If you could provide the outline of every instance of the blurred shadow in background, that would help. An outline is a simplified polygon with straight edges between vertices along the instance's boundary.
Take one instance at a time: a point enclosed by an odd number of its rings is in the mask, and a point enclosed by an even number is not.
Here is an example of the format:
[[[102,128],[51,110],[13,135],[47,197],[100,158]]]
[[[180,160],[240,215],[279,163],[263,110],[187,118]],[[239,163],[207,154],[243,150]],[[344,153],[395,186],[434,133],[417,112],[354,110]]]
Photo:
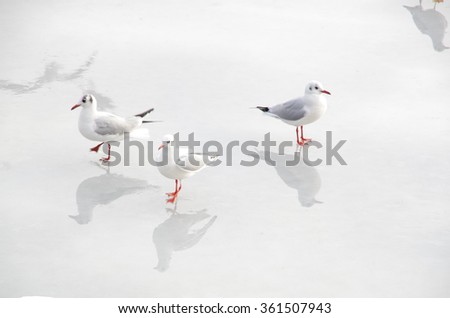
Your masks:
[[[78,187],[76,193],[76,201],[78,209],[78,215],[69,215],[69,217],[75,220],[79,224],[87,224],[93,220],[93,211],[97,205],[107,205],[125,195],[132,194],[145,189],[158,188],[154,186],[148,185],[147,181],[133,178],[124,177],[124,176],[107,172],[106,174],[88,178],[81,182]]]
[[[62,68],[61,65],[54,61],[50,62],[45,65],[44,73],[35,79],[24,83],[16,83],[6,80],[0,80],[0,89],[10,91],[18,95],[31,93],[41,88],[45,85],[54,82],[70,82],[80,78],[83,78],[86,72],[90,69],[96,58],[96,53],[94,52],[83,64],[72,72],[66,73],[61,72]],[[88,85],[93,89],[83,89],[83,94],[95,94],[97,101],[98,99],[99,109],[103,110],[115,108],[115,106],[112,99],[100,93],[94,89],[95,85],[92,83]]]
[[[258,151],[260,158],[264,160],[269,166],[274,166],[278,175],[287,186],[296,190],[300,204],[304,207],[310,207],[317,203],[323,203],[315,198],[321,187],[321,179],[317,169],[304,163],[299,152],[295,152],[294,154],[285,154],[283,155],[272,152],[268,152]],[[293,163],[295,164],[289,164],[289,162]]]
[[[449,48],[443,44],[443,42],[448,24],[445,16],[436,10],[436,2],[443,2],[443,0],[436,0],[433,8],[424,10],[422,6],[422,1],[419,1],[419,5],[415,6],[404,6],[411,14],[414,22],[416,26],[423,34],[427,35],[431,38],[434,50],[441,52]]]
[[[181,214],[177,212],[177,204],[173,209],[166,208],[167,212],[171,212],[171,216],[165,221],[156,227],[153,232],[153,242],[157,251],[158,263],[155,268],[157,271],[164,272],[169,268],[173,252],[178,251],[186,250],[197,244],[216,220],[217,216],[210,217],[206,212],[206,209]],[[200,227],[195,229],[190,229],[204,220],[207,222]]]

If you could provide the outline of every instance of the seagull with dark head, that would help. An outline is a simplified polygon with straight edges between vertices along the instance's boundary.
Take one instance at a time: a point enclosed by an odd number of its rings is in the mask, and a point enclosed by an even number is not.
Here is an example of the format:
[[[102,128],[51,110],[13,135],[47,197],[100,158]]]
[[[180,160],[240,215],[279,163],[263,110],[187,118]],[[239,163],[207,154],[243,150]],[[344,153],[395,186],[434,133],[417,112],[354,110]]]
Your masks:
[[[144,116],[145,116],[154,110],[153,108],[131,117],[125,118],[107,112],[97,111],[97,102],[94,96],[90,94],[82,96],[82,99],[70,109],[73,110],[79,107],[82,108],[79,118],[78,127],[81,134],[86,138],[90,140],[102,142],[89,150],[97,152],[104,143],[108,143],[108,156],[99,160],[106,162],[110,160],[110,146],[109,142],[123,140],[126,133],[130,133],[134,131],[144,123],[150,123],[154,121],[147,121],[143,120]]]
[[[304,137],[303,134],[303,126],[316,121],[324,114],[327,108],[327,101],[323,94],[331,95],[329,91],[325,90],[320,82],[316,81],[312,81],[306,85],[305,94],[303,97],[296,98],[280,104],[269,107],[258,106],[256,107],[266,114],[281,120],[288,124],[296,127],[297,144],[302,146],[312,140]],[[301,134],[299,137],[299,128],[300,127]]]

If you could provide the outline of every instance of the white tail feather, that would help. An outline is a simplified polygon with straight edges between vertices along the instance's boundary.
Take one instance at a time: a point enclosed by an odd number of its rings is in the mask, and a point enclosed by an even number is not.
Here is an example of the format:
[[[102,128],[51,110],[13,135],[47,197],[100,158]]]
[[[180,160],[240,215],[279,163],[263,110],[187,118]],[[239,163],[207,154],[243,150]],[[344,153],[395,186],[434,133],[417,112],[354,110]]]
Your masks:
[[[146,140],[150,140],[150,134],[148,129],[144,128],[139,128],[130,132],[130,139]]]

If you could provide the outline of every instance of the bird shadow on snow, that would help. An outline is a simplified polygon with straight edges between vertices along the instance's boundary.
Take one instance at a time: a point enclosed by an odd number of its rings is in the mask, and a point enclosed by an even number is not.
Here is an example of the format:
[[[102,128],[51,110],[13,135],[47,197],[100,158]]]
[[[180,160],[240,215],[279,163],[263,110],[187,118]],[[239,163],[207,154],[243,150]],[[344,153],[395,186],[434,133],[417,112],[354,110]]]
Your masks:
[[[70,82],[80,78],[84,78],[86,73],[90,69],[94,62],[96,57],[96,52],[93,52],[83,64],[71,72],[63,73],[62,71],[63,67],[55,61],[48,62],[45,65],[43,74],[34,79],[24,83],[17,83],[6,80],[0,80],[0,89],[10,91],[17,95],[33,93],[46,85],[55,82]],[[83,89],[83,92],[89,94],[95,94],[100,104],[102,109],[113,109],[115,106],[111,98],[102,94],[94,89]],[[95,87],[95,84],[91,83],[89,87]]]
[[[306,164],[302,158],[299,151],[297,151],[293,154],[280,154],[273,152],[266,152],[258,150],[259,158],[264,160],[269,165],[274,167],[278,175],[287,186],[296,190],[297,192],[298,200],[303,207],[311,207],[315,204],[324,202],[319,201],[315,198],[321,187],[321,179],[320,175],[315,167]]]
[[[146,180],[126,177],[115,173],[110,173],[108,169],[101,167],[98,163],[94,163],[106,171],[105,174],[88,178],[82,181],[79,185],[76,191],[76,202],[78,211],[78,215],[69,215],[69,217],[76,221],[79,225],[87,224],[92,221],[94,209],[99,205],[107,205],[123,196],[151,189],[157,189],[157,186],[149,185]]]
[[[154,229],[153,234],[153,241],[158,257],[158,264],[153,268],[160,272],[164,272],[169,268],[173,253],[179,251],[190,249],[200,241],[216,220],[217,216],[211,216],[208,214],[206,209],[195,211],[190,211],[187,213],[181,213],[177,212],[177,204],[175,204],[174,208],[166,208],[166,212],[170,213],[170,217]]]
[[[422,1],[420,0],[418,5],[414,6],[408,6],[404,5],[403,7],[407,9],[410,13],[416,26],[420,32],[430,37],[434,50],[440,52],[450,48],[442,44],[445,36],[448,23],[444,15],[439,12],[436,7],[436,1],[433,8],[423,10]]]

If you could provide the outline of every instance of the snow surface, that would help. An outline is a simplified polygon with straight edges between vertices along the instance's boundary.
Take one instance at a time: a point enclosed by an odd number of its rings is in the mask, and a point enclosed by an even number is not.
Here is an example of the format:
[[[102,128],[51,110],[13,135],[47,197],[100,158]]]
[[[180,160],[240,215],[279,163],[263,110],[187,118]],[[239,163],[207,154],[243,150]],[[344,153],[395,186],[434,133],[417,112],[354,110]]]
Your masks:
[[[111,297],[450,297],[450,124],[450,50],[436,51],[430,36],[422,32],[405,6],[417,6],[419,1],[303,1],[247,0],[91,1],[0,1],[0,132],[2,136],[0,164],[0,296]],[[276,141],[294,140],[294,129],[249,107],[260,105],[272,105],[303,94],[304,86],[310,79],[319,79],[330,92],[329,109],[321,120],[304,128],[307,136],[324,143],[326,131],[333,131],[333,141],[347,140],[340,153],[349,165],[274,167],[262,162],[254,167],[241,167],[238,160],[246,157],[235,148],[233,165],[208,168],[185,182],[175,212],[173,206],[165,204],[165,192],[172,191],[173,182],[161,176],[154,166],[139,166],[135,152],[130,166],[103,167],[97,163],[100,155],[87,151],[96,144],[83,138],[77,130],[78,110],[69,111],[84,91],[94,93],[102,108],[126,116],[156,107],[150,118],[164,121],[148,126],[156,147],[164,134],[178,132],[185,137],[192,131],[200,141],[261,140],[268,131]],[[436,6],[445,21],[450,17],[450,0]],[[423,0],[423,9],[433,9],[432,0]],[[427,32],[434,32],[444,25],[442,19]],[[311,153],[324,158],[323,148]],[[442,43],[450,46],[448,34]]]

